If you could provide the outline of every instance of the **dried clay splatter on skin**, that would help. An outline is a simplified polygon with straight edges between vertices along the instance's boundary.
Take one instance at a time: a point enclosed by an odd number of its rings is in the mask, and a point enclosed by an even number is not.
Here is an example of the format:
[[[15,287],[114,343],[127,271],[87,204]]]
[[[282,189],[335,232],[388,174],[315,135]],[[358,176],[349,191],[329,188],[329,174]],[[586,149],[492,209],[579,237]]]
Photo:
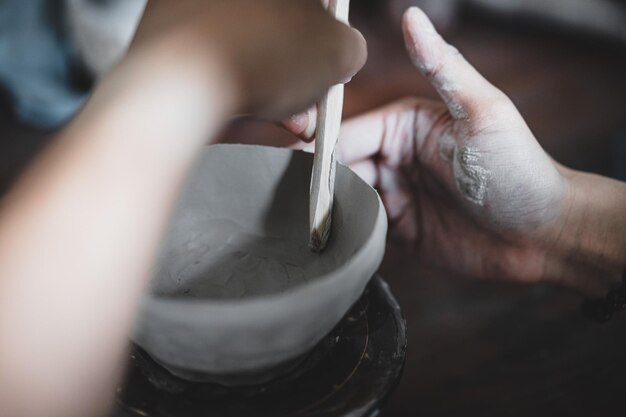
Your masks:
[[[431,38],[439,38],[435,41],[425,43],[421,46],[432,44],[439,44],[443,45],[443,53],[446,59],[442,58],[434,59],[431,55],[436,52],[431,49],[423,50],[421,55],[417,53],[415,44],[408,48],[409,55],[414,66],[425,76],[430,79],[434,86],[441,92],[449,93],[461,91],[462,86],[439,71],[436,71],[436,66],[432,62],[444,62],[451,57],[458,59],[461,55],[458,49],[444,41],[429,22],[425,25],[421,25],[421,22],[416,22],[419,28],[420,33]],[[452,98],[448,97],[446,101],[451,114],[456,120],[463,120],[469,117],[463,106]]]
[[[450,113],[455,120],[468,120],[469,116],[461,104],[453,100],[448,100],[446,104],[447,104]]]
[[[469,119],[468,113],[462,104],[446,93],[453,93],[462,90],[462,85],[446,76],[445,68],[438,68],[435,62],[441,63],[438,65],[454,65],[456,60],[460,59],[461,55],[458,49],[446,43],[440,36],[428,20],[422,18],[421,12],[414,10],[409,10],[409,19],[413,20],[413,27],[410,31],[410,39],[411,44],[408,49],[412,62],[424,76],[428,77],[444,98],[451,116],[457,121],[461,120],[465,121]],[[442,158],[451,163],[459,190],[468,201],[479,206],[485,206],[489,182],[491,175],[490,171],[486,169],[480,153],[476,148],[468,144],[459,146],[449,130],[439,139],[439,151]],[[421,36],[431,38],[431,42],[420,42],[421,49],[419,53],[416,38]],[[431,45],[441,45],[440,49],[429,47]],[[419,35],[411,32],[415,30],[419,31]],[[443,55],[435,58],[437,54]]]
[[[463,89],[462,88],[461,85],[456,82],[448,77],[443,76],[440,74],[435,74],[432,78],[432,82],[435,87],[439,90],[445,92],[457,92]],[[455,47],[446,43],[446,54],[449,55],[454,56],[458,58],[462,58],[460,51]]]
[[[447,162],[452,162],[457,147],[456,142],[453,137],[449,130],[445,131],[440,137],[438,141],[439,153],[442,159]]]
[[[456,141],[448,129],[439,139],[439,152],[442,159],[452,164],[452,166],[458,189],[465,199],[479,206],[484,206],[486,201],[489,180],[491,176],[490,171],[485,168],[481,160],[480,153],[477,149],[469,145],[465,145],[459,148]]]
[[[438,141],[439,156],[451,165],[458,190],[461,196],[476,207],[483,208],[489,204],[490,210],[489,220],[496,226],[511,229],[534,227],[544,224],[558,216],[564,188],[564,181],[542,150],[535,146],[528,146],[518,150],[510,149],[496,155],[497,163],[492,152],[485,153],[485,143],[479,144],[470,141],[460,145],[449,130],[442,134]],[[509,162],[503,164],[503,159]],[[519,155],[525,156],[520,159]]]
[[[453,160],[453,168],[456,180],[459,187],[465,198],[477,205],[484,206],[487,195],[488,187],[488,182],[490,178],[490,172],[483,165],[481,161],[481,154],[477,149],[469,145],[465,145],[458,149]]]

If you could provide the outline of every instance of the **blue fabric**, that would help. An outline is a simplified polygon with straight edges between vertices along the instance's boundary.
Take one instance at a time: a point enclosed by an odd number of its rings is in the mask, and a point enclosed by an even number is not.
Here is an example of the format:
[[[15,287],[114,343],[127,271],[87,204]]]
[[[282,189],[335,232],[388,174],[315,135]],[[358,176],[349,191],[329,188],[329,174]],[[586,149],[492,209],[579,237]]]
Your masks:
[[[87,88],[73,86],[76,64],[64,29],[62,0],[0,0],[0,84],[9,94],[17,115],[22,121],[39,127],[50,128],[60,125],[73,115],[81,106],[87,95]]]

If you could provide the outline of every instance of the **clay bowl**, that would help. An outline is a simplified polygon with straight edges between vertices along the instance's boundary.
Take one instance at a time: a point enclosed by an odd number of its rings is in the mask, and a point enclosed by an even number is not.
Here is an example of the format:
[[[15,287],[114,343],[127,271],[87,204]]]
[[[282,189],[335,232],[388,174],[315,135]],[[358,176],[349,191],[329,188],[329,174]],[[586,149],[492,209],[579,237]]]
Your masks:
[[[360,295],[382,260],[387,229],[386,214],[377,193],[348,168],[339,165],[336,174],[336,193],[331,236],[327,248],[320,254],[311,252],[308,247],[308,200],[312,155],[302,152],[266,147],[242,145],[212,145],[204,149],[184,188],[166,234],[149,293],[143,302],[134,340],[157,361],[175,374],[187,378],[238,384],[265,379],[283,367],[294,363],[316,345],[340,320]]]

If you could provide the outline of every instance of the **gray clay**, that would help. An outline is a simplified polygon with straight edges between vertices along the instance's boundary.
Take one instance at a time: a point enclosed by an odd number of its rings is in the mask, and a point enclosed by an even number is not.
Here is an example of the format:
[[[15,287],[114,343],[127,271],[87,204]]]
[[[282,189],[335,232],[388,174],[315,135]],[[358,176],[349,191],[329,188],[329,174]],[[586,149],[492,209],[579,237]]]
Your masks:
[[[386,216],[377,193],[346,167],[338,166],[331,237],[325,251],[316,254],[308,249],[309,232],[308,217],[312,155],[283,149],[241,145],[214,145],[206,147],[188,180],[171,221],[154,274],[151,291],[145,298],[134,340],[158,361],[177,373],[207,374],[212,377],[242,375],[267,370],[283,363],[295,360],[310,349],[329,332],[357,299],[383,258],[386,230]]]
[[[272,236],[266,236],[252,231],[231,219],[227,217],[202,220],[202,231],[191,232],[183,247],[186,251],[166,256],[170,261],[162,267],[161,273],[169,275],[170,284],[156,283],[155,294],[172,297],[191,297],[205,299],[231,299],[279,293],[334,270],[337,262],[332,253],[320,255],[312,252],[303,238]]]

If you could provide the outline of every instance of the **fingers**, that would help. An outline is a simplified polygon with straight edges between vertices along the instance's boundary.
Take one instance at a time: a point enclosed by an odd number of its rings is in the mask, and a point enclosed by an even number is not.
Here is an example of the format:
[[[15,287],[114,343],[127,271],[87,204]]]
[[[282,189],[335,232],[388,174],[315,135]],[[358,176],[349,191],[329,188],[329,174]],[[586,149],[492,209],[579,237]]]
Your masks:
[[[295,135],[306,142],[311,142],[314,138],[316,130],[317,118],[317,105],[314,105],[305,112],[296,114],[291,116],[287,119],[281,121],[282,126]]]
[[[428,140],[433,134],[440,135],[450,117],[441,103],[417,98],[406,98],[353,118],[344,121],[341,127],[339,140],[337,144],[337,157],[339,161],[352,167],[367,160],[381,160],[386,165],[396,169],[402,166],[411,166],[416,162],[416,158],[427,159],[428,164],[434,161],[449,164],[440,157],[435,157],[443,151],[438,141]],[[283,126],[301,138],[309,140],[314,136],[314,125],[310,123],[316,119],[316,108],[311,108],[308,112],[300,114],[282,122]],[[314,147],[312,143],[298,142],[293,148],[312,152]],[[362,176],[368,183],[373,183],[372,174],[368,173]]]
[[[334,70],[335,76],[332,80],[332,84],[342,83],[346,83],[353,78],[356,73],[363,67],[367,59],[367,44],[365,39],[361,33],[344,22],[338,20],[325,10],[329,8],[330,0],[321,0],[322,9],[327,21],[323,25],[319,25],[315,39],[309,36],[303,46],[308,47],[311,49],[325,50],[327,61],[318,62],[318,72],[327,68]]]
[[[365,159],[377,156],[383,158],[388,165],[396,167],[405,163],[412,164],[416,153],[423,144],[427,134],[431,129],[433,124],[441,114],[441,106],[428,100],[410,98],[398,101],[378,109],[348,120],[342,126],[338,143],[338,157],[343,163],[352,164]]]
[[[343,30],[347,32],[346,38],[351,38],[352,46],[343,51],[341,57],[334,61],[339,64],[341,75],[336,79],[336,83],[348,83],[364,65],[367,58],[367,47],[365,39],[359,31],[351,27],[347,21],[343,21],[337,20],[336,23],[340,25]],[[331,0],[321,0],[322,7],[327,10],[331,7],[337,6],[337,1],[331,3]],[[335,21],[335,16],[331,19]]]
[[[356,29],[347,26],[342,23],[336,22],[343,26],[342,30],[346,31],[345,35],[346,41],[345,45],[336,61],[338,64],[338,76],[335,81],[335,84],[340,83],[344,84],[350,81],[362,68],[366,63],[368,54],[367,49],[367,43],[361,32]]]
[[[389,106],[378,110],[372,111],[348,120],[341,126],[340,136],[337,146],[338,152],[337,156],[340,161],[346,164],[350,165],[362,160],[373,157],[380,152],[386,136],[386,119],[396,111],[395,106]]]
[[[402,173],[369,159],[358,162],[350,165],[350,169],[371,186],[376,187],[386,208],[389,221],[393,224],[392,233],[396,233],[398,238],[406,240],[414,240],[417,234],[417,227],[415,215],[417,208],[412,191],[412,184],[407,185]]]
[[[352,164],[349,167],[364,181],[373,187],[377,185],[378,179],[378,170],[376,164],[371,160],[365,160]]]
[[[229,0],[218,3],[228,11],[212,10],[212,15],[247,12],[246,25],[227,25],[217,18],[212,31],[217,32],[211,39],[219,39],[219,52],[229,65],[233,77],[242,96],[240,112],[248,112],[275,119],[306,109],[319,99],[330,86],[350,79],[363,67],[367,57],[367,49],[364,37],[356,30],[334,19],[322,6],[319,0],[299,1],[281,1]]]
[[[349,81],[363,66],[367,58],[367,49],[365,40],[360,32],[330,18],[314,31],[318,34],[308,36],[300,35],[301,39],[290,40],[290,44],[299,45],[295,54],[283,66],[278,72],[265,77],[265,84],[269,87],[274,86],[268,94],[272,94],[275,98],[273,107],[266,106],[262,115],[271,118],[282,117],[286,115],[306,108],[316,101],[333,85]],[[307,137],[313,136],[310,129]]]
[[[385,131],[384,122],[385,116],[394,112],[396,106],[389,107],[367,113],[344,122],[341,127],[339,140],[337,144],[337,157],[342,163],[352,164],[371,157],[379,152]],[[281,122],[285,128],[306,142],[312,142],[315,135],[317,120],[317,109],[315,105],[306,112],[295,115]],[[307,149],[306,145],[303,149]]]
[[[502,98],[504,95],[471,66],[455,48],[447,43],[437,32],[427,16],[418,7],[412,7],[405,13],[403,21],[403,30],[407,49],[412,62],[418,69],[431,83],[446,103],[451,114],[457,120],[467,119],[479,115],[494,98]]]
[[[354,38],[354,49],[350,49],[349,53],[344,53],[344,57],[341,57],[337,62],[343,61],[341,67],[343,70],[340,76],[335,82],[345,84],[349,82],[364,65],[367,59],[367,46],[366,41],[362,34],[357,30],[351,27],[348,21],[338,16],[334,16],[333,19],[340,19],[336,21],[341,24],[346,29],[352,32],[351,36]],[[327,10],[336,8],[340,3],[336,0],[332,3],[331,0],[321,0],[322,7]]]

